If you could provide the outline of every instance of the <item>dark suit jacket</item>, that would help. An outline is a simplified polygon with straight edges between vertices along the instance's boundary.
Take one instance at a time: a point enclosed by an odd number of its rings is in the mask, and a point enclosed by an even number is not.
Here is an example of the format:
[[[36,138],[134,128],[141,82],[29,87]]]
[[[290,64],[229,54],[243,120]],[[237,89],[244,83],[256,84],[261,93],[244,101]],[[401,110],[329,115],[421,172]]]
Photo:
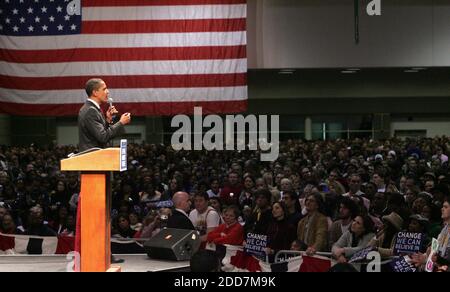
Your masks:
[[[119,122],[113,125],[109,125],[106,121],[101,111],[90,101],[87,101],[80,110],[78,118],[79,138],[79,151],[81,152],[91,148],[105,148],[109,141],[125,132],[124,126]]]
[[[167,225],[168,228],[182,229],[195,230],[195,228],[190,219],[182,213],[176,210],[173,210],[173,214],[169,217]]]

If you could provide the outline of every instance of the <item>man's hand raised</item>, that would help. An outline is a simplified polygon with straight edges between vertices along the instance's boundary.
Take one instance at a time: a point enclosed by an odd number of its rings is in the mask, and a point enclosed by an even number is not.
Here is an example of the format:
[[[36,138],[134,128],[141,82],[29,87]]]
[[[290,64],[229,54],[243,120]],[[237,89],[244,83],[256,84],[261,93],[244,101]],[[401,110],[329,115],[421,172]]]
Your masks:
[[[123,123],[121,124],[126,125],[130,123],[131,121],[131,115],[130,113],[126,113],[122,115],[120,119],[120,123]]]
[[[110,107],[109,108],[106,112],[106,119],[108,123],[111,123],[113,120],[113,115],[117,114],[118,112],[114,106]]]

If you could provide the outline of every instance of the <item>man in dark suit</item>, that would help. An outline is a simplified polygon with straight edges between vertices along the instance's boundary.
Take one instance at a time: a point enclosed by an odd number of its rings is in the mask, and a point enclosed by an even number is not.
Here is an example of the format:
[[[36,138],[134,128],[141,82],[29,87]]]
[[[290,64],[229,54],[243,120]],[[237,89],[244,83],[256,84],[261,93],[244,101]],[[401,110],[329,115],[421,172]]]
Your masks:
[[[87,81],[85,88],[88,98],[86,102],[80,110],[78,118],[79,138],[79,151],[81,152],[93,148],[105,148],[111,140],[125,132],[124,126],[131,122],[131,117],[130,113],[123,114],[118,122],[113,125],[113,115],[118,113],[114,106],[110,106],[106,113],[106,119],[103,113],[100,106],[104,103],[108,102],[109,91],[104,81],[100,79],[91,79]],[[80,243],[80,236],[81,232],[77,232],[76,239],[76,249],[79,253]],[[121,259],[116,259],[111,255],[111,263],[120,263],[124,261]],[[79,217],[78,216],[77,225],[77,229],[81,225]],[[79,209],[77,214],[81,214],[81,210]]]
[[[108,102],[108,98],[109,92],[105,82],[100,79],[90,79],[86,84],[85,88],[88,98],[86,102],[80,110],[78,118],[79,136],[79,151],[81,152],[93,148],[105,148],[109,141],[125,132],[124,126],[131,122],[131,117],[130,113],[126,113],[121,116],[120,121],[112,125],[112,116],[118,112],[113,106],[108,109],[106,113],[106,119],[100,108],[101,104]]]
[[[188,213],[190,210],[191,202],[188,194],[184,192],[178,192],[173,196],[172,200],[175,208],[172,215],[169,218],[167,225],[168,228],[184,229],[195,230],[194,226],[189,218]]]

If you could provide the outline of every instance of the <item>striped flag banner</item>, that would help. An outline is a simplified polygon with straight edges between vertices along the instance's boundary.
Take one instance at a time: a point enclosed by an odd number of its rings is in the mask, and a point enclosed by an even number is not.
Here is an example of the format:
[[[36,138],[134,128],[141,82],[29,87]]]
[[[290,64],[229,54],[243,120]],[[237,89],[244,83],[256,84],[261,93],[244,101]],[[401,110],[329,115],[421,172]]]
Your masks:
[[[119,109],[137,115],[173,115],[182,113],[191,114],[195,106],[202,106],[204,114],[241,112],[247,110],[247,77],[246,22],[247,9],[246,0],[5,0],[0,2],[0,112],[9,114],[30,115],[76,115],[86,97],[84,86],[88,79],[96,77],[105,80]]]
[[[226,245],[226,253],[224,258],[222,261],[223,266],[222,269],[225,272],[328,272],[333,265],[336,263],[329,258],[320,256],[297,256],[275,263],[268,263],[244,252],[243,247]]]
[[[62,236],[64,235],[46,237],[23,235],[9,235],[0,233],[0,255],[22,255],[31,254],[35,255],[37,254],[41,255],[66,254],[72,251],[74,251],[75,237],[71,236]],[[111,252],[114,254],[144,254],[145,252],[143,245],[135,240],[131,239],[125,239],[111,238]]]
[[[19,235],[8,235],[0,233],[0,254],[14,255],[15,254],[42,254],[46,255],[57,254],[66,254],[69,252],[74,250],[74,237],[68,236],[41,237],[37,236]]]

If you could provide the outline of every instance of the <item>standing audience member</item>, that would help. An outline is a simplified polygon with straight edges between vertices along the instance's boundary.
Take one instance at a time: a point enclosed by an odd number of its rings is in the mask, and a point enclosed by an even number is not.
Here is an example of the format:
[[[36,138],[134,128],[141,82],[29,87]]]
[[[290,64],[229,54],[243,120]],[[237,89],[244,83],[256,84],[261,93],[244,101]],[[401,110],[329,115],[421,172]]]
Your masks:
[[[323,200],[320,194],[315,193],[308,196],[305,201],[307,214],[305,218],[300,221],[297,230],[298,240],[302,242],[305,248],[308,255],[312,255],[318,252],[326,251],[327,247],[328,231],[328,225],[327,218],[324,214],[323,207]]]

